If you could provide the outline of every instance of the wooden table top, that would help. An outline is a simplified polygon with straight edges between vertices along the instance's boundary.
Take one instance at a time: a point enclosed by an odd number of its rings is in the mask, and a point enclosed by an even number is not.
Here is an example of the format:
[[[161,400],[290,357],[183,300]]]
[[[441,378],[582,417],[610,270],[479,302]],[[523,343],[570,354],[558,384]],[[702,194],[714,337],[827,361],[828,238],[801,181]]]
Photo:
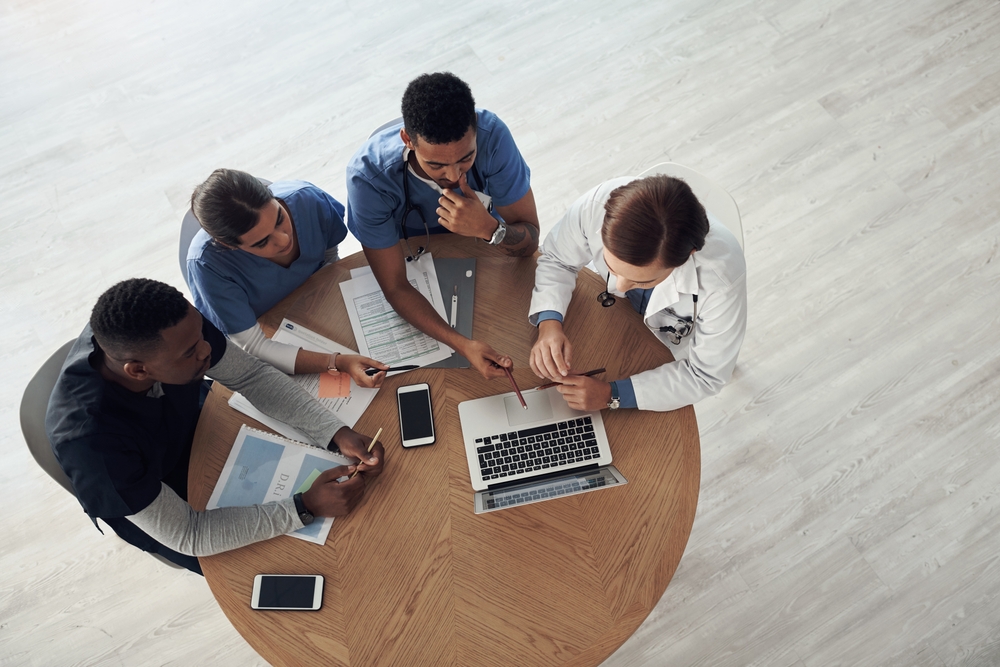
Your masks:
[[[336,519],[326,545],[319,546],[284,536],[201,560],[204,574],[219,604],[240,634],[273,665],[504,665],[596,665],[606,658],[638,628],[662,595],[681,558],[694,520],[700,481],[700,446],[693,407],[671,412],[603,411],[616,468],[629,480],[627,485],[476,516],[457,408],[458,402],[510,391],[506,380],[485,381],[474,369],[423,369],[390,377],[355,429],[371,435],[382,426],[386,455],[385,472],[369,486],[362,504],[349,516]],[[526,322],[536,259],[499,257],[487,244],[446,234],[431,238],[430,251],[437,257],[477,256],[473,335],[514,358],[514,376],[522,390],[540,384],[527,363],[535,329]],[[650,333],[625,298],[606,310],[595,299],[605,285],[594,273],[583,270],[565,321],[577,369],[607,367],[606,379],[620,378],[670,361],[670,352]],[[261,320],[271,330],[284,316],[357,350],[338,284],[366,260],[360,252],[318,272]],[[189,499],[195,508],[204,510],[241,423],[262,426],[227,407],[228,391],[216,384],[207,401],[195,437],[189,476]],[[322,574],[326,579],[322,610],[314,612],[253,611],[249,608],[253,578],[257,573]],[[405,451],[401,449],[394,389],[417,381],[431,385],[437,443]]]

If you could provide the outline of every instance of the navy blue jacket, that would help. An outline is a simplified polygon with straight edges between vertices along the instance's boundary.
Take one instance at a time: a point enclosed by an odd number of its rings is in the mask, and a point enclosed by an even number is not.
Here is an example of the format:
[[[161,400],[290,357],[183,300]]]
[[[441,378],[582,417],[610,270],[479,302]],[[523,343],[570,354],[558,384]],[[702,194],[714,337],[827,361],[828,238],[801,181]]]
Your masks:
[[[157,551],[161,544],[124,518],[145,509],[160,494],[162,481],[187,500],[187,474],[193,436],[204,398],[202,381],[181,385],[162,385],[163,395],[156,398],[130,391],[121,385],[105,380],[98,369],[103,362],[103,355],[88,324],[71,349],[51,395],[45,419],[46,431],[57,460],[72,482],[77,498],[94,523],[100,517],[124,540],[146,551]],[[225,336],[203,317],[203,335],[212,348],[212,366],[219,362],[226,349]]]

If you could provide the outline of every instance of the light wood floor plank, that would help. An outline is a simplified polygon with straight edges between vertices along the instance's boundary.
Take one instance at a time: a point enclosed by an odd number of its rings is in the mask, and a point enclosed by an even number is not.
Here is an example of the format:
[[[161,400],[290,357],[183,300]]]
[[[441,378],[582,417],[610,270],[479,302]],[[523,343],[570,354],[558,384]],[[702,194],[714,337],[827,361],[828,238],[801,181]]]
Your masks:
[[[262,2],[12,0],[0,7],[0,212],[0,315],[5,324],[0,355],[0,482],[9,499],[0,518],[0,665],[264,665],[223,616],[202,579],[167,568],[90,525],[77,504],[40,471],[24,449],[15,416],[23,386],[52,350],[78,333],[98,293],[120,279],[141,275],[182,286],[175,246],[192,187],[218,166],[238,167],[271,179],[306,178],[344,200],[344,166],[370,129],[397,115],[405,82],[424,71],[448,68],[469,80],[478,101],[507,121],[530,167],[543,230],[550,229],[574,198],[600,181],[671,160],[708,173],[731,191],[743,212],[750,300],[749,329],[733,381],[721,394],[698,405],[703,467],[701,499],[687,551],[670,586],[646,622],[605,664],[734,666],[993,665],[1000,662],[998,550],[1000,411],[1000,171],[1000,10],[990,0],[827,0],[711,0],[444,4],[435,2],[333,3],[305,6]],[[351,238],[341,253],[360,248]]]

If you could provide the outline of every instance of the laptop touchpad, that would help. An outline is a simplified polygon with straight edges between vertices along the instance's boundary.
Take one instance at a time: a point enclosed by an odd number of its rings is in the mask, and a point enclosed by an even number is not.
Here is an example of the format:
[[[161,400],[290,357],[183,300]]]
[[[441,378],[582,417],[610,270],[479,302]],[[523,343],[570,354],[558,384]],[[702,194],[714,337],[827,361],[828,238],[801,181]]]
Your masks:
[[[547,393],[536,391],[526,391],[522,393],[529,409],[523,409],[516,395],[504,396],[504,402],[509,426],[517,426],[533,422],[552,420],[554,416]]]

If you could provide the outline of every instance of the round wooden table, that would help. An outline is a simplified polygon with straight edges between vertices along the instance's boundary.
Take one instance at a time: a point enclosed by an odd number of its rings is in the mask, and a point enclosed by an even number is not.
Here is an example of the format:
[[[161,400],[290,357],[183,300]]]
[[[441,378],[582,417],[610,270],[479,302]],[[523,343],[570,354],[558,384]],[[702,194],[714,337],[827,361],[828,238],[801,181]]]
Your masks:
[[[207,580],[226,616],[258,653],[274,665],[415,665],[423,667],[446,665],[597,665],[637,630],[662,595],[681,558],[695,517],[700,478],[700,447],[693,407],[670,412],[603,411],[616,468],[629,480],[627,485],[476,516],[457,407],[461,401],[510,391],[506,380],[485,381],[474,369],[423,369],[389,378],[355,429],[371,435],[382,426],[387,460],[383,474],[369,485],[363,502],[350,516],[337,518],[326,544],[322,547],[285,536],[200,560]],[[431,237],[430,250],[436,257],[477,257],[473,335],[514,358],[516,381],[523,390],[540,384],[527,363],[535,329],[526,322],[536,259],[503,257],[485,243],[449,235]],[[669,351],[654,338],[625,299],[605,310],[595,298],[605,285],[593,272],[582,271],[565,321],[577,369],[607,367],[606,379],[620,378],[670,361]],[[360,252],[320,271],[261,320],[272,331],[283,316],[357,350],[338,284],[366,260]],[[227,407],[229,392],[215,383],[194,436],[188,495],[195,509],[204,509],[241,423],[262,426]],[[250,607],[252,581],[257,573],[322,574],[326,579],[322,610],[315,612],[253,611]],[[417,381],[431,385],[437,441],[433,446],[402,450],[394,389]]]

